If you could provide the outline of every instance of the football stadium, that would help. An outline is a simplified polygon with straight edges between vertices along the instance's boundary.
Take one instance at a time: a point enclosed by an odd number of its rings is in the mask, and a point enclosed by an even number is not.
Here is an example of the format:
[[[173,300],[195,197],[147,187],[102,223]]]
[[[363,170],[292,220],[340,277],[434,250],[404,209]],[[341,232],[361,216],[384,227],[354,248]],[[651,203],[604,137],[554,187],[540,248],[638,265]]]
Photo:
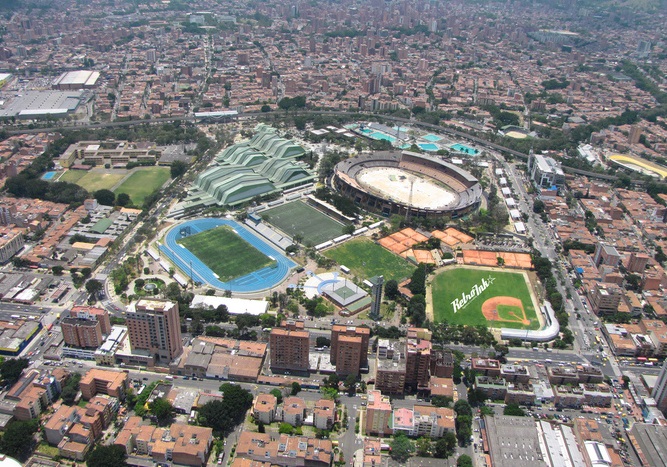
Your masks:
[[[359,205],[369,210],[387,216],[395,214],[406,216],[431,217],[451,216],[453,218],[475,211],[480,205],[482,197],[482,188],[478,180],[470,173],[454,165],[433,157],[408,151],[399,152],[388,151],[358,156],[342,161],[335,166],[332,181],[333,187]]]

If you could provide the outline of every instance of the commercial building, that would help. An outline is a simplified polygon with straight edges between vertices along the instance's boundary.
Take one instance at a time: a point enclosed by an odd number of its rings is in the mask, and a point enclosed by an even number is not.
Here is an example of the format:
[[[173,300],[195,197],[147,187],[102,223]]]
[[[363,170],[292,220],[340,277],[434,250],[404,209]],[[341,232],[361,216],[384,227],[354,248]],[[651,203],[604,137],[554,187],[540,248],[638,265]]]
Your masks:
[[[380,309],[382,301],[382,295],[384,280],[384,276],[375,276],[367,280],[363,283],[371,288],[371,307],[369,312],[369,316],[373,319],[377,320],[380,316]]]
[[[485,431],[489,454],[493,467],[545,467],[550,464],[545,463],[540,446],[540,439],[534,419],[530,417],[522,417],[499,415],[483,417]]]
[[[53,89],[65,91],[68,90],[76,90],[90,88],[94,88],[100,76],[100,72],[96,71],[82,70],[65,72],[60,75],[52,84]]]
[[[666,413],[667,409],[667,359],[663,364],[659,374],[655,385],[651,393],[651,397],[656,401],[657,408]]]
[[[11,228],[2,228],[0,231],[1,236],[0,239],[0,264],[3,264],[7,262],[18,252],[22,249],[25,243],[23,236],[20,230]]]
[[[64,341],[67,346],[90,349],[99,347],[103,341],[100,322],[94,320],[90,320],[79,318],[73,318],[70,317],[61,319],[61,329]]]
[[[634,423],[632,427],[628,432],[628,438],[632,447],[642,466],[653,466],[664,465],[665,461],[665,452],[667,452],[667,427],[654,424]]]
[[[154,357],[155,361],[167,364],[180,355],[183,351],[179,316],[178,303],[164,300],[150,299],[141,299],[129,307],[126,317],[130,343],[133,352],[142,352]]]
[[[273,328],[270,334],[269,344],[270,354],[270,364],[272,371],[288,371],[307,372],[310,366],[309,361],[310,333],[304,329],[304,321],[298,321],[289,320],[281,322],[281,328]]]
[[[543,188],[550,188],[554,186],[559,187],[563,186],[565,180],[564,173],[559,164],[552,158],[534,154],[531,149],[528,161],[528,171],[530,178],[536,186]]]
[[[593,312],[597,315],[612,315],[617,313],[623,296],[621,288],[614,284],[597,283],[596,282],[589,294],[590,301]]]

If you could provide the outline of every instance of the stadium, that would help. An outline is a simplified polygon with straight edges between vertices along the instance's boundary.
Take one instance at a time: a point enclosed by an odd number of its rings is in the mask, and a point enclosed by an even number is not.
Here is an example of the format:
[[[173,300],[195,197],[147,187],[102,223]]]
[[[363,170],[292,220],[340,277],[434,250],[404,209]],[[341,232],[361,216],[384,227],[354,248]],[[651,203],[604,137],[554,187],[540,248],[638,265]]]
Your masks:
[[[468,172],[454,165],[432,157],[408,151],[401,152],[378,152],[371,155],[360,155],[341,162],[335,166],[332,184],[335,189],[366,209],[388,216],[395,214],[407,216],[428,217],[450,216],[455,218],[476,210],[480,205],[482,197],[482,188],[478,180]]]

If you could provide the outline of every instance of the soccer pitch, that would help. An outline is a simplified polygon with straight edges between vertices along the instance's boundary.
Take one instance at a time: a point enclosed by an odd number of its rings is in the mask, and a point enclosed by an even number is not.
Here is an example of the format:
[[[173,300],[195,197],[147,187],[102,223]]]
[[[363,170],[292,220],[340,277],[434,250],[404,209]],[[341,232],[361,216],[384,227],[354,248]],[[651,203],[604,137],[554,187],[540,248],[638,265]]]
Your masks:
[[[105,189],[110,189],[122,180],[127,175],[120,173],[106,173],[91,171],[68,170],[57,180],[77,184],[92,194],[93,193],[98,190]]]
[[[155,190],[161,187],[170,177],[170,169],[165,167],[150,167],[135,170],[115,191],[116,194],[125,193],[129,195],[132,202],[135,206],[142,206],[145,198]]]
[[[394,254],[367,238],[356,238],[348,241],[323,253],[327,257],[334,260],[340,265],[344,265],[349,268],[355,276],[364,279],[383,274],[385,280],[401,280],[410,277],[416,268],[406,260]]]
[[[230,227],[222,226],[177,240],[178,244],[185,247],[215,273],[220,281],[227,282],[235,278],[243,276],[276,263],[237,235]]]
[[[510,328],[535,330],[541,327],[526,279],[525,273],[500,271],[486,268],[482,269],[463,267],[453,267],[442,272],[433,279],[431,289],[434,317],[436,322],[446,321],[451,324],[474,325],[485,325],[489,327],[500,328],[505,327]]]
[[[301,235],[303,244],[313,246],[317,245],[337,237],[343,235],[343,224],[331,218],[325,214],[301,201],[295,201],[269,209],[260,213],[261,217],[266,221],[286,233],[290,236]]]

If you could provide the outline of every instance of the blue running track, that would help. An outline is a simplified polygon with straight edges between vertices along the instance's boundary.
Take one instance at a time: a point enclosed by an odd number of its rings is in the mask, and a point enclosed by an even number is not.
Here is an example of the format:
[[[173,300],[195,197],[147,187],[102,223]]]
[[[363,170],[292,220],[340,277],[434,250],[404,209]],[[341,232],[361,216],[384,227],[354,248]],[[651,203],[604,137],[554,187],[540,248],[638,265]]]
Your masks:
[[[242,225],[232,220],[211,218],[203,218],[176,225],[167,234],[165,238],[165,244],[159,246],[160,251],[166,256],[189,278],[191,264],[193,281],[208,284],[213,287],[239,293],[249,293],[270,289],[284,280],[292,267],[296,266],[296,263],[284,256],[284,254],[258,237]],[[226,225],[232,228],[246,241],[262,253],[275,259],[277,266],[263,268],[228,282],[222,282],[216,276],[205,264],[187,249],[176,243],[181,237],[181,228],[190,227],[190,236],[216,227]]]

